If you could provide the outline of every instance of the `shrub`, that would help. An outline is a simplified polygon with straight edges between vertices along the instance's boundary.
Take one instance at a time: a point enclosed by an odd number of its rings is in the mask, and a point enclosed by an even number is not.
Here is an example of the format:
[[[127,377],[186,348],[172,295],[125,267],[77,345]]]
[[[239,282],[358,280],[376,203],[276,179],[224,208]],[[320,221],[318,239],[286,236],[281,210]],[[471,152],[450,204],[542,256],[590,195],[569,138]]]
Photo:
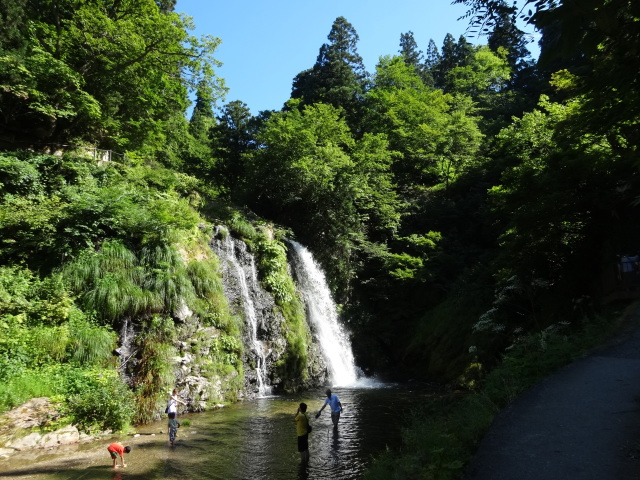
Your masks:
[[[24,319],[24,323],[29,326],[48,325],[59,325],[68,319],[74,309],[73,302],[67,287],[60,276],[54,275],[40,280],[31,270],[18,266],[10,266],[8,267],[0,267],[0,317],[6,314],[12,314]]]
[[[273,294],[276,301],[280,306],[292,301],[295,296],[295,287],[288,271],[288,265],[286,251],[283,245],[279,242],[261,238],[256,248],[259,259],[258,264],[263,284],[267,290]]]
[[[33,357],[29,348],[29,331],[25,326],[25,315],[14,315],[6,314],[0,316],[0,383],[6,382],[20,374],[27,366]]]
[[[241,340],[233,336],[221,334],[212,341],[211,348],[211,356],[214,362],[233,366],[237,364],[242,353],[243,348]]]
[[[116,345],[116,333],[105,327],[96,325],[87,321],[77,321],[70,324],[71,334],[69,340],[70,357],[73,363],[90,366],[95,365],[103,365],[110,361],[113,357],[112,353]]]
[[[251,240],[255,238],[257,234],[256,230],[251,223],[239,217],[239,215],[235,215],[228,225],[231,232],[235,233],[238,236],[246,240]]]
[[[138,338],[139,358],[135,373],[136,384],[135,389],[137,410],[135,416],[135,421],[141,423],[151,421],[164,403],[167,392],[171,389],[175,379],[174,375],[172,359],[177,354],[173,344],[176,334],[175,327],[171,319],[158,316],[154,316],[147,321],[142,335]]]
[[[67,326],[51,327],[40,326],[30,329],[29,353],[33,358],[32,362],[39,364],[50,364],[65,361],[67,354],[67,347],[69,343],[70,332]]]
[[[76,387],[79,392],[70,396],[66,403],[66,408],[79,428],[87,432],[93,432],[109,430],[114,432],[124,430],[132,421],[135,408],[135,401],[131,392],[121,380],[114,370],[94,370],[82,374]]]

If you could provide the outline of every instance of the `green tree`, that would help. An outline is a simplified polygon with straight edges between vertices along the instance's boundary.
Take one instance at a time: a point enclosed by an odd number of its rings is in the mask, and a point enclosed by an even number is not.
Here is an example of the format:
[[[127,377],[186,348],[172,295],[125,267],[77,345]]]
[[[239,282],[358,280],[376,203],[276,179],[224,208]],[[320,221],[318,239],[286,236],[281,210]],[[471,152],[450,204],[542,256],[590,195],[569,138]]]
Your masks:
[[[7,25],[4,35],[0,39],[0,81],[4,93],[1,97],[3,117],[0,124],[5,141],[30,135],[35,137],[36,142],[51,135],[58,119],[84,113],[95,119],[98,113],[95,100],[81,91],[84,83],[80,74],[74,71],[60,58],[62,25],[70,16],[70,2],[53,4],[24,0],[10,0],[3,2],[2,13]],[[38,20],[40,16],[46,16],[52,23],[45,28]]]
[[[236,195],[245,177],[245,155],[249,153],[256,148],[255,136],[260,120],[252,116],[248,106],[237,99],[225,105],[217,119],[217,123],[210,132],[214,146],[216,157],[220,159],[220,165],[215,173],[218,181],[228,196]]]
[[[581,119],[584,127],[601,134],[613,130],[625,139],[626,145],[637,145],[640,138],[637,121],[640,111],[639,89],[635,72],[638,66],[638,57],[635,53],[639,49],[638,20],[640,16],[640,7],[638,3],[625,0],[596,0],[589,3],[545,0],[541,1],[523,0],[517,4],[523,20],[541,30],[543,34],[539,66],[557,71],[564,66],[581,79],[573,84],[572,95],[583,94],[585,99],[583,106],[585,114]],[[468,5],[470,9],[467,15],[474,27],[487,29],[495,25],[505,5],[499,0],[456,0],[456,2]]]
[[[3,87],[1,128],[16,141],[35,130],[39,140],[60,141],[84,139],[103,147],[125,150],[139,149],[151,153],[165,150],[170,158],[173,154],[166,144],[180,138],[186,128],[183,113],[187,105],[187,91],[195,88],[203,80],[218,97],[225,89],[213,72],[217,63],[212,55],[220,40],[211,37],[195,38],[187,32],[194,28],[191,19],[174,13],[164,3],[162,10],[154,0],[117,0],[105,2],[92,1],[78,3],[71,0],[48,2],[34,0],[24,7],[23,14],[12,17],[22,20],[21,30],[26,32],[26,48],[3,46],[3,53],[0,57],[0,83]]]
[[[429,71],[433,79],[434,77],[436,69],[441,60],[441,56],[438,48],[434,40],[430,39],[425,57],[425,66]]]
[[[365,85],[366,75],[362,59],[357,52],[357,43],[359,38],[354,27],[343,17],[338,17],[334,22],[328,37],[329,43],[322,44],[315,64],[313,68],[300,73],[294,79],[292,89],[292,99],[302,99],[302,105],[309,105],[320,102],[344,109],[351,125],[356,126],[360,113],[360,104]]]
[[[156,0],[156,4],[158,5],[162,13],[172,12],[174,11],[177,0]]]
[[[210,119],[214,119],[213,107],[215,100],[209,86],[204,82],[200,82],[196,91],[196,99],[190,122],[190,132],[194,135],[201,135],[207,133],[209,128],[211,128]]]
[[[638,216],[637,209],[632,206],[635,193],[633,176],[634,160],[620,152],[604,137],[585,132],[577,135],[575,130],[564,126],[582,117],[582,99],[575,99],[563,104],[551,103],[544,96],[538,108],[498,134],[496,156],[506,163],[501,183],[490,190],[494,212],[501,228],[500,251],[495,263],[503,294],[497,295],[494,307],[483,319],[484,327],[500,324],[515,328],[543,328],[560,317],[570,318],[573,307],[570,301],[584,295],[595,296],[602,288],[603,273],[614,269],[615,254],[636,243],[640,233],[635,227]],[[615,188],[626,181],[627,188]]]
[[[416,67],[422,63],[422,52],[418,48],[417,42],[416,42],[412,31],[401,34],[400,39],[400,53],[404,59],[406,64]]]
[[[383,57],[377,67],[371,88],[366,96],[368,115],[366,124],[372,132],[387,134],[391,149],[398,154],[393,167],[397,183],[406,189],[419,185],[432,185],[449,182],[469,165],[478,149],[481,138],[473,105],[467,97],[461,96],[455,97],[425,86],[412,67],[408,67],[401,57]]]
[[[400,53],[404,59],[406,64],[412,66],[423,81],[425,85],[432,86],[434,82],[433,78],[423,59],[423,53],[419,50],[412,31],[400,35]]]
[[[253,192],[252,208],[290,226],[301,240],[312,248],[336,285],[344,292],[355,272],[354,251],[370,229],[373,235],[392,229],[397,221],[395,193],[389,176],[390,158],[386,141],[382,136],[366,135],[359,142],[354,140],[340,111],[330,105],[320,103],[300,108],[297,100],[290,100],[289,111],[276,113],[266,122],[264,130],[258,136],[261,147],[251,155],[249,184]]]
[[[211,183],[214,176],[213,173],[220,162],[215,158],[210,130],[217,124],[213,111],[214,99],[212,93],[206,84],[201,83],[196,92],[196,100],[188,128],[188,134],[185,139],[180,154],[182,161],[183,169],[189,173]],[[210,188],[209,192],[214,193]]]
[[[485,112],[488,118],[502,101],[511,75],[511,71],[506,60],[507,51],[501,48],[497,53],[492,52],[488,46],[478,46],[473,49],[473,53],[464,66],[453,67],[447,74],[446,79],[450,93],[467,95],[472,98],[479,108]]]
[[[496,133],[501,128],[509,124],[514,116],[520,117],[523,112],[532,110],[536,105],[544,86],[541,73],[535,64],[527,47],[528,41],[526,33],[516,25],[517,11],[515,7],[510,7],[505,4],[505,8],[499,12],[499,16],[486,35],[488,45],[492,52],[500,57],[506,52],[505,58],[510,69],[510,77],[506,82],[500,96],[494,96],[492,107],[485,116],[486,124],[491,124],[492,132]]]
[[[530,69],[531,65],[530,53],[527,48],[527,41],[524,33],[516,24],[516,13],[515,8],[511,8],[507,7],[502,11],[491,31],[487,36],[487,43],[490,49],[496,54],[501,47],[506,53],[506,59],[512,73],[511,77],[510,86],[519,84],[519,78],[525,71]]]
[[[8,51],[21,51],[26,45],[28,41],[27,39],[26,24],[24,18],[26,14],[25,7],[27,0],[5,0],[0,6],[0,21],[3,26],[0,32],[0,50],[3,54]]]
[[[448,33],[445,37],[437,65],[433,68],[432,72],[435,82],[435,86],[449,92],[451,86],[448,81],[448,75],[451,70],[458,67],[465,67],[473,56],[473,46],[462,36],[459,37],[458,42],[455,42],[454,37]]]

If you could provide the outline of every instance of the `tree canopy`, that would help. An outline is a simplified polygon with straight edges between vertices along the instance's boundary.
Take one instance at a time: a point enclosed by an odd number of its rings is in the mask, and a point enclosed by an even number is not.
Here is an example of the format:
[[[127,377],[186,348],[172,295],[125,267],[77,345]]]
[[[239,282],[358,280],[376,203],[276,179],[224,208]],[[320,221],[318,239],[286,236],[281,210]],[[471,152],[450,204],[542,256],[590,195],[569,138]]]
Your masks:
[[[187,92],[198,87],[210,89],[215,99],[224,93],[224,84],[214,75],[218,63],[212,56],[220,40],[212,37],[196,38],[188,33],[194,27],[191,19],[173,12],[173,2],[156,3],[152,0],[133,0],[105,2],[68,0],[57,2],[34,0],[8,0],[3,8],[12,26],[0,50],[0,81],[3,105],[0,126],[3,142],[64,143],[70,141],[87,141],[102,148],[114,148],[121,151],[146,150],[152,154],[165,149],[174,139],[170,132],[187,127],[182,115],[188,103]]]

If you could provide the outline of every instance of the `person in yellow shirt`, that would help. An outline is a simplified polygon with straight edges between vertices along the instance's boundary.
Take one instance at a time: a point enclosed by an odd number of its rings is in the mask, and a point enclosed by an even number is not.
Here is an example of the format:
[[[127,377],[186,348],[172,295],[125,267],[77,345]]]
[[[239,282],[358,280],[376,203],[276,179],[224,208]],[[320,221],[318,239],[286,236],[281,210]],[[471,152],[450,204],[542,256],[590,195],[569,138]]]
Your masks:
[[[296,423],[298,444],[298,450],[301,455],[301,460],[303,463],[307,463],[309,459],[308,440],[308,436],[311,429],[310,428],[309,420],[306,414],[307,406],[305,403],[300,403],[298,410],[294,419]]]

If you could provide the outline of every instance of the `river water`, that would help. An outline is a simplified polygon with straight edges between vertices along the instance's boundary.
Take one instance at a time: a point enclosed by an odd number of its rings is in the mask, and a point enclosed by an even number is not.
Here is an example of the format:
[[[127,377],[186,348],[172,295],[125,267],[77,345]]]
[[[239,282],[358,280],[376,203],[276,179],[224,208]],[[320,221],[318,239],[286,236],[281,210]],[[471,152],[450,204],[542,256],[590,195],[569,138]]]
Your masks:
[[[324,397],[323,388],[291,396],[272,396],[235,404],[209,412],[180,416],[179,420],[189,419],[190,425],[179,428],[176,445],[172,448],[168,442],[165,421],[148,424],[138,429],[139,436],[115,436],[88,443],[62,447],[48,451],[39,450],[0,460],[0,479],[68,480],[152,480],[156,479],[179,480],[219,479],[223,480],[358,479],[370,463],[373,456],[389,447],[396,450],[400,445],[401,428],[409,419],[409,411],[433,391],[426,386],[375,385],[366,387],[334,389],[344,407],[338,430],[333,430],[328,407],[316,421],[313,416],[323,404]],[[307,466],[302,465],[298,454],[294,417],[300,401],[307,403],[313,431],[310,435],[310,460]],[[113,469],[106,446],[113,441],[120,441],[133,447],[131,453],[125,455],[126,468]]]
[[[327,362],[327,369],[334,385],[350,385],[333,388],[344,408],[338,429],[333,429],[328,408],[318,420],[312,417],[323,405],[325,396],[323,388],[287,396],[264,395],[271,389],[264,381],[267,376],[264,349],[257,335],[257,315],[252,298],[259,289],[253,256],[239,242],[237,250],[230,236],[217,252],[231,265],[226,277],[237,277],[251,337],[250,348],[259,355],[256,373],[261,396],[255,400],[242,402],[209,412],[179,417],[190,422],[179,429],[176,446],[169,446],[166,420],[139,427],[138,435],[105,437],[101,440],[53,449],[22,452],[0,462],[0,479],[66,480],[179,480],[353,480],[361,478],[373,457],[388,448],[397,449],[401,443],[401,427],[409,421],[410,410],[435,391],[428,386],[386,385],[366,380],[357,380],[357,373],[347,335],[342,329],[324,274],[307,249],[291,241],[294,272],[309,313],[309,319]],[[309,439],[310,462],[306,465],[300,462],[294,418],[300,401],[307,403],[313,429]],[[113,440],[132,446],[131,453],[125,455],[126,468],[114,469],[106,448]]]

